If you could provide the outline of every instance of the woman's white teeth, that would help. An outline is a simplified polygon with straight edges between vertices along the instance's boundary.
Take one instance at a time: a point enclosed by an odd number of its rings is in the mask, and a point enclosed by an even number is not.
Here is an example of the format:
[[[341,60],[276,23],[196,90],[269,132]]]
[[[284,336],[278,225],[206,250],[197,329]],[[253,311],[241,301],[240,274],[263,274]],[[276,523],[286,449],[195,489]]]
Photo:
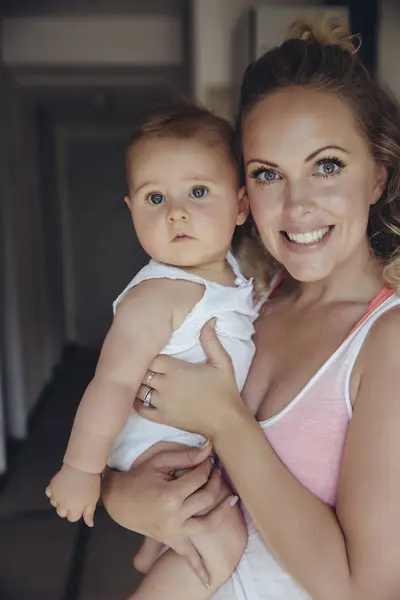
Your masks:
[[[325,226],[324,228],[317,230],[309,232],[303,233],[294,233],[286,232],[287,236],[290,241],[301,244],[306,244],[315,243],[319,241],[329,232],[330,228]]]

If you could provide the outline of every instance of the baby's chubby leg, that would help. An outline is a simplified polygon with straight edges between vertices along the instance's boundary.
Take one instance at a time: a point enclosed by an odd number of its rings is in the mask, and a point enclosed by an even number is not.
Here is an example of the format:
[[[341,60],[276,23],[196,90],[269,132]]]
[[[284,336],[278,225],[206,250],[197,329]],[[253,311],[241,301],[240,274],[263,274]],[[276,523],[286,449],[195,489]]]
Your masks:
[[[216,592],[232,575],[243,554],[247,541],[247,534],[241,513],[238,507],[233,507],[215,528],[211,522],[209,529],[192,535],[191,540],[202,557],[210,577],[210,584],[208,588],[203,584],[184,558],[169,550],[158,559],[149,573],[142,581],[137,591],[128,600],[209,600]]]
[[[145,537],[141,547],[133,558],[133,565],[136,570],[141,573],[146,574],[148,573],[156,561],[160,556],[163,550],[163,545],[158,541],[148,537]]]
[[[167,551],[158,559],[161,548],[159,544],[153,540],[145,540],[143,547],[136,556],[134,560],[135,567],[142,572],[148,573],[133,596],[128,600],[208,600],[231,576],[240,560],[245,549],[247,541],[247,532],[239,506],[233,506],[230,510],[224,514],[220,522],[214,520],[212,515],[205,517],[205,521],[200,522],[198,531],[194,531],[191,541],[203,560],[210,577],[210,584],[208,588],[201,582],[186,560],[171,550]],[[226,498],[231,496],[231,490],[226,483],[222,482],[217,503],[223,502]],[[171,443],[163,443],[150,449],[152,455],[167,448],[171,449]],[[149,565],[156,555],[157,559],[154,565]],[[140,460],[147,460],[148,455],[144,458],[140,456]]]

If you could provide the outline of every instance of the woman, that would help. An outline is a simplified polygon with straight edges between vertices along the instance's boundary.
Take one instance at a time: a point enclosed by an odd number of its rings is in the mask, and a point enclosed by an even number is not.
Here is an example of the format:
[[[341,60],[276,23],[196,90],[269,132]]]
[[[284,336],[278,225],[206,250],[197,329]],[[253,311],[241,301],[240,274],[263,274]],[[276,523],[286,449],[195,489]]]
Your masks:
[[[257,421],[242,401],[234,383],[231,365],[210,327],[203,333],[203,344],[209,358],[207,365],[196,366],[160,356],[152,363],[152,407],[147,409],[137,402],[138,411],[148,419],[199,432],[210,439],[250,517],[248,546],[244,556],[255,585],[243,593],[231,579],[213,597],[218,600],[243,599],[392,600],[400,597],[400,437],[399,433],[400,411],[400,298],[395,291],[400,285],[400,122],[399,108],[366,72],[356,55],[347,29],[331,21],[318,27],[302,22],[294,23],[289,38],[281,47],[271,50],[248,68],[243,82],[238,127],[246,185],[255,226],[252,233],[267,250],[265,260],[283,271],[283,281],[260,315],[256,336],[257,353],[246,387],[246,396],[257,413]],[[196,564],[197,559],[189,544],[192,529],[216,527],[228,509],[226,502],[203,521],[192,518],[197,510],[211,508],[219,481],[214,475],[205,489],[200,489],[209,476],[208,448],[163,456],[133,473],[110,476],[105,499],[111,514],[124,525],[161,540]],[[199,464],[179,480],[171,480],[171,471]],[[153,511],[150,505],[152,496],[161,500]],[[140,400],[149,389],[143,384]]]

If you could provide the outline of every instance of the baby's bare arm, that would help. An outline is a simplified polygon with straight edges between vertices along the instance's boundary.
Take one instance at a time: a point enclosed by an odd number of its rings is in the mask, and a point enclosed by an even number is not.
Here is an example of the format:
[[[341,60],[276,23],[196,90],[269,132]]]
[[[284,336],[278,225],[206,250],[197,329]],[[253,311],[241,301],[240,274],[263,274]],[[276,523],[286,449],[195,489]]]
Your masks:
[[[105,466],[115,439],[123,427],[130,413],[137,391],[151,361],[162,349],[169,340],[177,322],[183,319],[202,295],[202,288],[196,284],[161,279],[144,282],[129,292],[118,308],[113,324],[104,343],[94,378],[85,392],[75,418],[62,469],[55,476],[45,492],[59,515],[75,522],[83,515],[87,524],[92,525],[95,506],[99,497],[100,475]]]
[[[94,377],[85,392],[77,412],[64,460],[65,464],[88,473],[100,474],[104,468],[116,437],[122,429],[130,413],[136,393],[151,361],[160,351],[171,337],[173,311],[171,286],[165,285],[172,282],[164,280],[152,280],[144,282],[129,292],[118,308],[111,328],[104,343]]]

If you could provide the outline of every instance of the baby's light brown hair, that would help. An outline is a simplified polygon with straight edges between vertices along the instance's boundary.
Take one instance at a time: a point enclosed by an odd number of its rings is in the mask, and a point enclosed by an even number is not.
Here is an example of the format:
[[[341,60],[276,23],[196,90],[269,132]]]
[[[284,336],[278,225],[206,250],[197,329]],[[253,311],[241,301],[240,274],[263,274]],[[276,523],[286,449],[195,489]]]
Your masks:
[[[234,145],[234,132],[230,123],[226,120],[217,116],[205,108],[189,103],[183,102],[157,111],[145,120],[136,130],[130,139],[126,155],[126,176],[129,184],[133,156],[138,142],[148,139],[161,139],[170,138],[186,140],[194,139],[213,149],[217,149],[226,154],[226,158],[238,174],[238,186],[239,184],[239,164],[235,154]]]

